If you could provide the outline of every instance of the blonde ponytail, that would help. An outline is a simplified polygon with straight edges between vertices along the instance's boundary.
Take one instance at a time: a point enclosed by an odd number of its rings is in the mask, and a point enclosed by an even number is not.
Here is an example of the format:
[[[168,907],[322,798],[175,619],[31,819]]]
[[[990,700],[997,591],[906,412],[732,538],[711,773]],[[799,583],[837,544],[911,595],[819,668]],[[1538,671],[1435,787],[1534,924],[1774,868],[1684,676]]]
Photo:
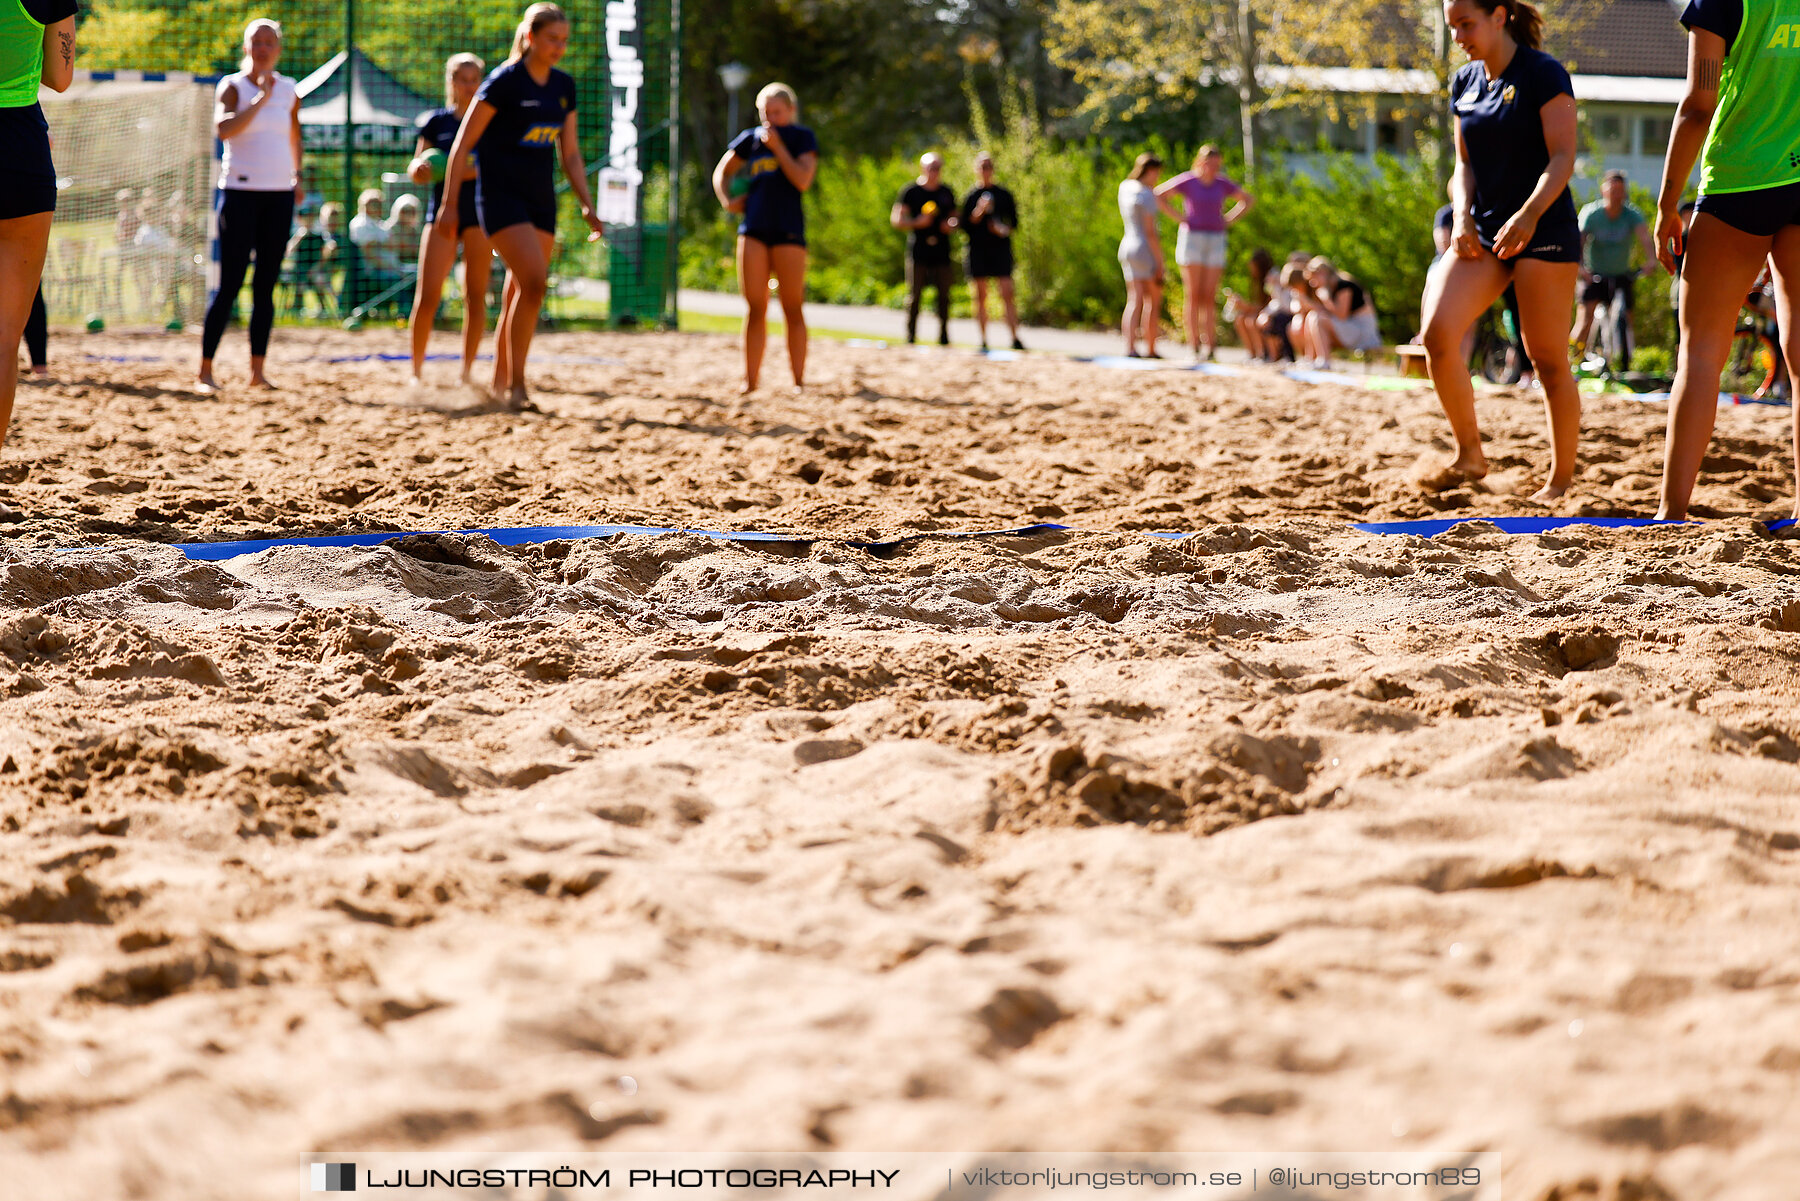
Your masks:
[[[516,30],[507,62],[512,63],[524,58],[527,47],[527,39],[545,25],[553,23],[568,23],[568,18],[562,8],[555,3],[542,2],[532,4],[526,11]]]

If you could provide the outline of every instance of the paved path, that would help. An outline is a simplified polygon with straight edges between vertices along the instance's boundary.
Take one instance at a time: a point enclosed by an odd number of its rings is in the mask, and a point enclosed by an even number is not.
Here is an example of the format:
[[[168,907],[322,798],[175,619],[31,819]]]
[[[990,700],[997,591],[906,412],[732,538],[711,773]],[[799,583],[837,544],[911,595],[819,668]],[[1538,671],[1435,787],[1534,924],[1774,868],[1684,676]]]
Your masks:
[[[811,327],[894,343],[903,342],[905,334],[904,312],[884,307],[807,303],[804,310]],[[1021,330],[1021,339],[1028,349],[1086,357],[1122,354],[1122,338],[1116,333],[1025,326]],[[741,319],[746,308],[741,295],[681,288],[677,300],[679,311]],[[978,328],[972,319],[952,317],[949,336],[955,345],[974,346],[979,344]],[[995,317],[989,324],[990,346],[999,349],[1008,346],[1005,322]],[[1159,340],[1159,350],[1178,362],[1187,360],[1186,347],[1178,341]],[[938,322],[934,314],[920,315],[921,342],[935,341]],[[607,295],[604,281],[582,280],[581,295],[603,300]],[[1221,362],[1242,362],[1244,352],[1235,348],[1221,348],[1217,354]],[[779,307],[772,303],[768,314],[772,327],[782,325]],[[998,298],[989,298],[994,311],[998,311]]]

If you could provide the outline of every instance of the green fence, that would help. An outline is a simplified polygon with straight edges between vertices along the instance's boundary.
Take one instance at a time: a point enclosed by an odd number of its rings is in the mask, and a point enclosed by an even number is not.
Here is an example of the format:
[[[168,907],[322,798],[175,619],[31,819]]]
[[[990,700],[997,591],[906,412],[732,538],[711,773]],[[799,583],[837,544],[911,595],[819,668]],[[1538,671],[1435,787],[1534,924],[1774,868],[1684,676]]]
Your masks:
[[[401,318],[410,310],[426,192],[404,175],[416,146],[418,116],[446,104],[444,62],[454,54],[475,53],[490,71],[504,62],[525,4],[520,0],[97,0],[81,17],[77,83],[67,94],[43,96],[55,143],[61,194],[44,284],[55,321],[99,318],[116,325],[192,323],[202,313],[211,251],[207,227],[220,150],[211,128],[216,79],[238,68],[245,24],[256,17],[272,18],[284,28],[280,71],[300,84],[307,207],[334,206],[335,228],[320,228],[334,248],[317,268],[289,254],[278,299],[284,319]],[[561,66],[578,85],[580,139],[591,188],[609,224],[607,245],[589,243],[572,194],[561,180],[558,242],[547,320],[607,317],[620,324],[674,324],[673,264],[680,240],[668,180],[679,176],[678,81],[681,0],[568,0],[572,39]],[[366,221],[349,234],[359,195],[380,192],[379,234]],[[460,319],[459,270],[448,285],[440,320]]]

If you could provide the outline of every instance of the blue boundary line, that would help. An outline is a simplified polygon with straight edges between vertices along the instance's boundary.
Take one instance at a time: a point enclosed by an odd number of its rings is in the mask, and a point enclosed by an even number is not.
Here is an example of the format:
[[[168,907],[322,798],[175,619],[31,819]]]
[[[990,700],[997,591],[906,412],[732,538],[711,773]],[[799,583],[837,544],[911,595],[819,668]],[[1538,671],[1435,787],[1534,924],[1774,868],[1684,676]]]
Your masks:
[[[378,546],[396,539],[442,535],[484,536],[505,547],[628,535],[688,533],[729,542],[798,545],[831,540],[881,556],[891,554],[907,544],[934,539],[968,539],[992,537],[1031,537],[1052,533],[1101,533],[1055,523],[1045,522],[1007,528],[966,531],[922,531],[886,540],[826,539],[812,536],[749,531],[720,531],[687,527],[668,527],[622,524],[413,531],[382,531],[351,534],[175,544],[190,560],[221,561],[283,547],[349,548]],[[1576,517],[1464,517],[1352,524],[1349,528],[1369,534],[1433,537],[1461,524],[1488,523],[1505,533],[1519,535],[1539,534],[1572,527],[1637,528],[1690,524],[1641,518]],[[1172,541],[1191,536],[1191,531],[1116,531]],[[1794,519],[1782,519],[1768,524],[1771,531],[1794,526]]]

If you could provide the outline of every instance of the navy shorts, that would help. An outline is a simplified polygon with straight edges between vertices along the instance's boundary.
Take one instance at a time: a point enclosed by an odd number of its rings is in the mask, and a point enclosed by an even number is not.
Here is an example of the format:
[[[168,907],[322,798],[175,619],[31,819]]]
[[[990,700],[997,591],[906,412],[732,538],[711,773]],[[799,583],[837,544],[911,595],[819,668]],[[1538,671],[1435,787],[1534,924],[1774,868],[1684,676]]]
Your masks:
[[[806,247],[805,234],[788,231],[739,229],[740,236],[754,240],[768,247],[791,246]]]
[[[1574,263],[1580,261],[1582,238],[1578,224],[1568,223],[1561,225],[1539,225],[1526,249],[1506,262],[1514,262],[1527,259],[1556,263]],[[1500,228],[1488,229],[1477,227],[1481,246],[1491,252]]]
[[[1756,237],[1772,237],[1788,226],[1800,224],[1800,181],[1789,184],[1751,191],[1701,195],[1696,202],[1696,212],[1708,214],[1742,232]]]
[[[531,195],[505,188],[489,186],[488,178],[485,174],[477,181],[476,204],[482,229],[490,236],[501,230],[520,224],[529,224],[544,232],[554,234],[556,227],[556,200],[554,191]]]
[[[457,233],[459,237],[470,228],[479,226],[480,222],[476,192],[476,181],[470,180],[460,184],[458,192],[458,226]],[[429,204],[424,223],[429,225],[436,220],[439,190],[434,188],[433,196]]]
[[[0,184],[0,220],[10,220],[56,210],[55,170],[52,162],[47,125],[39,105],[34,102],[27,106],[0,108]]]

